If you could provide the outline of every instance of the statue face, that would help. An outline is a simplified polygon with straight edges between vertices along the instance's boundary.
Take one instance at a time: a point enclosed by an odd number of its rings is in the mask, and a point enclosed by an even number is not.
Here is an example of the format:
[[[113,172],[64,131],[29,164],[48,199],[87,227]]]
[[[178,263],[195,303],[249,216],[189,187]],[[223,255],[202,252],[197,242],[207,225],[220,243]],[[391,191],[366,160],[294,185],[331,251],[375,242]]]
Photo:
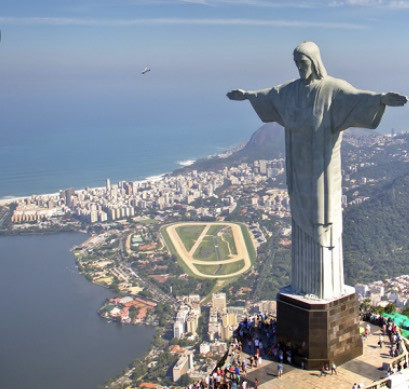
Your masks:
[[[294,60],[299,72],[300,78],[304,80],[308,80],[313,74],[313,66],[311,60],[307,57],[301,54],[298,54],[294,56]]]

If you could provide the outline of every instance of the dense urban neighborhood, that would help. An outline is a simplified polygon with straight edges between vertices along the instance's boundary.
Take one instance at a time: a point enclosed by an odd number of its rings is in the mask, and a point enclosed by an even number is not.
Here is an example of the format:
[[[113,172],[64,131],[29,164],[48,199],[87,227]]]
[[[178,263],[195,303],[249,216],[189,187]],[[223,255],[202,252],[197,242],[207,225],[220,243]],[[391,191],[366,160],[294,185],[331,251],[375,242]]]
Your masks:
[[[54,194],[29,196],[2,202],[0,209],[0,226],[2,234],[45,233],[63,231],[81,231],[90,234],[83,243],[71,248],[79,271],[93,283],[114,290],[117,296],[109,299],[96,308],[101,319],[128,325],[149,324],[157,328],[150,352],[142,360],[136,360],[116,378],[107,383],[107,387],[134,387],[143,383],[155,385],[185,385],[192,381],[200,381],[211,373],[229,349],[232,337],[240,322],[253,315],[276,316],[275,295],[279,288],[288,284],[291,246],[291,230],[289,197],[285,188],[285,160],[279,155],[273,159],[256,159],[226,166],[216,170],[199,170],[194,166],[173,174],[143,181],[111,183],[108,178],[103,187],[77,190],[69,188]],[[409,135],[393,136],[347,136],[343,166],[344,192],[342,203],[344,210],[354,209],[376,197],[376,190],[407,171],[409,160]],[[384,307],[391,304],[402,311],[406,310],[409,297],[409,275],[394,274],[380,282],[372,275],[371,282],[359,282],[354,286],[361,301]],[[409,253],[406,242],[400,252]],[[168,225],[174,225],[173,238]]]

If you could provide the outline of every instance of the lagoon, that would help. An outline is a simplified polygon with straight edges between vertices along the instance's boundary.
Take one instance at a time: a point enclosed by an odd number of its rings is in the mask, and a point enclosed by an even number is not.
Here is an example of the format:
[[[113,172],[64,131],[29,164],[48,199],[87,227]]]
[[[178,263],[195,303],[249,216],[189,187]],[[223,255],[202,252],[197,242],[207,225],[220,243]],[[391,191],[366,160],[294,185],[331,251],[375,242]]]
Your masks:
[[[117,374],[133,360],[144,355],[149,349],[150,342],[154,334],[154,328],[146,326],[124,326],[114,323],[109,323],[100,318],[96,312],[105,299],[114,295],[110,291],[92,284],[81,275],[76,268],[74,258],[69,248],[85,240],[86,235],[77,233],[62,233],[64,234],[0,237],[0,310],[1,314],[0,327],[0,388],[20,389],[45,389],[49,388],[70,389],[74,388],[89,389],[96,388]]]

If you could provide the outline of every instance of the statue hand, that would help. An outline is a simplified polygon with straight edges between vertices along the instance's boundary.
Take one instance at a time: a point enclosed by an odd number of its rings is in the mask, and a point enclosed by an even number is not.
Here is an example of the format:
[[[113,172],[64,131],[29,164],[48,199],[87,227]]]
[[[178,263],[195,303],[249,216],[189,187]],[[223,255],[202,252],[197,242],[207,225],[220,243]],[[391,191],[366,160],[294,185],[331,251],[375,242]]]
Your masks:
[[[390,92],[386,93],[381,96],[381,103],[382,103],[388,106],[403,106],[409,100],[406,96],[398,94],[399,93]]]
[[[233,90],[227,93],[227,97],[231,100],[234,100],[241,101],[246,99],[246,91],[242,89],[235,89],[237,90]]]

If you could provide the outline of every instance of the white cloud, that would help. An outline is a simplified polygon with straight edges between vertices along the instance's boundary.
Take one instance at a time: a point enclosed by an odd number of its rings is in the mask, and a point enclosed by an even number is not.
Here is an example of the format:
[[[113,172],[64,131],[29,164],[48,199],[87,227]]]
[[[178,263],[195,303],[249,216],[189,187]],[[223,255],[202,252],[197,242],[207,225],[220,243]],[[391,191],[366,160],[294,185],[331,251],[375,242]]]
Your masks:
[[[246,6],[253,7],[276,8],[314,8],[321,7],[326,4],[325,0],[292,0],[294,1],[286,0],[126,0],[126,2],[139,5],[146,4],[154,5],[157,4],[187,4],[185,3],[212,6],[221,6],[225,5],[232,6]]]
[[[263,7],[268,8],[320,8],[322,9],[336,7],[352,7],[356,6],[363,7],[373,7],[395,9],[404,9],[409,8],[409,0],[325,0],[300,0],[296,1],[284,0],[125,0],[125,2],[142,5],[143,4],[148,4],[152,5],[157,4],[190,4],[195,5],[218,6],[224,5],[233,6]]]
[[[287,1],[265,0],[207,0],[207,4],[211,5],[224,4],[240,6],[252,6],[261,7],[282,8],[314,8],[318,5],[316,1]]]
[[[407,0],[396,0],[388,2],[388,6],[389,8],[398,9],[409,9],[409,1]]]
[[[26,25],[30,24],[41,25],[72,26],[101,26],[122,27],[142,25],[188,25],[229,26],[254,26],[287,27],[293,27],[308,28],[315,27],[327,29],[345,29],[349,30],[360,29],[366,29],[364,25],[349,23],[323,22],[313,22],[294,20],[245,19],[243,18],[163,18],[129,19],[101,19],[79,18],[49,17],[0,17],[0,23],[18,25]]]
[[[331,6],[339,6],[337,7],[346,6],[350,6],[371,7],[383,8],[394,9],[409,9],[409,0],[335,0],[330,3]]]

